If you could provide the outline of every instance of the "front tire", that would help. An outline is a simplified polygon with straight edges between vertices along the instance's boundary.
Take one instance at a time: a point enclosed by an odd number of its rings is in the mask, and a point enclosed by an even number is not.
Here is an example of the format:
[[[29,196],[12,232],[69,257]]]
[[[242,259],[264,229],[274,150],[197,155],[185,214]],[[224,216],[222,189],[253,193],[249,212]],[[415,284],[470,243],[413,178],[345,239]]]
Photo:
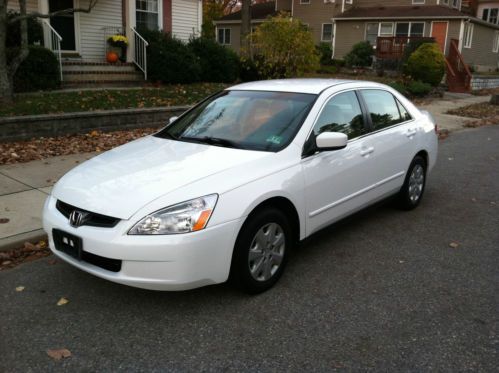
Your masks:
[[[426,161],[420,156],[416,156],[413,160],[410,166],[403,185],[398,196],[399,206],[405,210],[412,210],[418,206],[423,196],[425,188],[427,168]]]
[[[235,245],[231,269],[231,280],[243,291],[250,294],[255,294],[263,292],[269,289],[278,281],[284,270],[287,259],[287,255],[293,242],[290,225],[285,215],[279,210],[275,208],[266,208],[257,212],[246,221],[240,232]]]

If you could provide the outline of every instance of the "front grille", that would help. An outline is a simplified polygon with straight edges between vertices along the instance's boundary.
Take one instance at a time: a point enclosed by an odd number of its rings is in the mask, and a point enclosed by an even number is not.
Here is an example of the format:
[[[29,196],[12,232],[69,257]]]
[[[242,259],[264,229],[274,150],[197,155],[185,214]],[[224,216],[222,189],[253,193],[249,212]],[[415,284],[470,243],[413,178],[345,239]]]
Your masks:
[[[56,207],[58,211],[68,219],[71,213],[76,210],[83,212],[89,213],[89,216],[87,217],[82,225],[97,227],[106,228],[111,228],[116,226],[120,220],[120,219],[108,216],[95,213],[85,210],[79,208],[68,204],[58,200],[56,203]]]

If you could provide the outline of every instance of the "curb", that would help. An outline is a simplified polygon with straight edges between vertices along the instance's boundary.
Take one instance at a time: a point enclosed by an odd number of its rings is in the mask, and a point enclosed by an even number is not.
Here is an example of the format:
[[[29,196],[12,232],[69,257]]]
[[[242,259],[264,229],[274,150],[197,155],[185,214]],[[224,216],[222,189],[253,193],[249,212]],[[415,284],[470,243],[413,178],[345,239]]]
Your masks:
[[[0,239],[0,251],[6,251],[19,248],[23,246],[25,242],[30,242],[35,243],[41,240],[47,239],[47,235],[43,229],[38,229],[33,231],[25,233],[18,234],[10,237]]]

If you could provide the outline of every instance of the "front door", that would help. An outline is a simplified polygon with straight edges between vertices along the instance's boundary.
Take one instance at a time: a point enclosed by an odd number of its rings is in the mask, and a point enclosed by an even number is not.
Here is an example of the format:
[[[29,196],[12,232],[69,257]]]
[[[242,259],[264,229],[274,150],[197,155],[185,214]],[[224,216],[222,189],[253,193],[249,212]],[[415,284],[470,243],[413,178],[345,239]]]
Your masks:
[[[432,28],[431,37],[433,37],[440,47],[441,51],[445,54],[446,43],[447,37],[448,22],[432,22]]]
[[[55,16],[50,18],[50,23],[53,28],[57,31],[62,38],[61,49],[65,51],[76,51],[75,26],[75,17],[73,13],[68,13]],[[63,10],[70,9],[74,8],[73,0],[49,0],[49,12],[51,13]]]

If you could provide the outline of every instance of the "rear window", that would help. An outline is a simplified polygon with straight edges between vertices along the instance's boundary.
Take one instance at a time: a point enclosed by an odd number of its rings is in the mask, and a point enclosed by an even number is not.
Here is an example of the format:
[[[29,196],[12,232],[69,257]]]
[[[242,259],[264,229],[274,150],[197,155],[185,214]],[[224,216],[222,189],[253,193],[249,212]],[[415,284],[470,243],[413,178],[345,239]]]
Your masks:
[[[363,90],[362,95],[369,111],[371,118],[374,130],[378,130],[384,128],[406,121],[410,116],[408,112],[400,105],[392,94],[386,91],[372,89],[374,90]],[[400,109],[404,110],[402,114]]]

